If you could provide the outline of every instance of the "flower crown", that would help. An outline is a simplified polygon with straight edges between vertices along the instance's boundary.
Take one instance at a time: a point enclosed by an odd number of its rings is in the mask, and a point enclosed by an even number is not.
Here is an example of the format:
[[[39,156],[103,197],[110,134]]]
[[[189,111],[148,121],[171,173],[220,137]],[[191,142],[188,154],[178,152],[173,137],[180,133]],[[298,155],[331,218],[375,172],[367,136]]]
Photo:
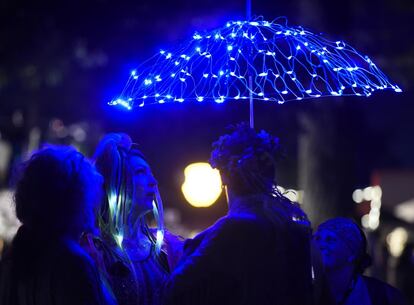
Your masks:
[[[279,139],[262,130],[258,133],[246,124],[239,124],[232,127],[233,133],[221,136],[217,141],[213,143],[213,150],[211,154],[210,163],[212,167],[228,174],[232,174],[241,169],[248,170],[252,172],[260,173],[263,169],[271,167],[274,169],[275,163],[280,156],[280,148]]]

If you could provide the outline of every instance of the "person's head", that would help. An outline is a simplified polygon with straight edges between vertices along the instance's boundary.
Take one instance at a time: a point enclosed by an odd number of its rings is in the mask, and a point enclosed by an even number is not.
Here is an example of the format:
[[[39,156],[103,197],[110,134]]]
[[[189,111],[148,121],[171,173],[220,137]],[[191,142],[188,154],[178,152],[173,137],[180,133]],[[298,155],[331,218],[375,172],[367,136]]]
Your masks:
[[[342,268],[350,268],[357,273],[362,273],[370,264],[370,258],[366,251],[367,251],[367,242],[364,234],[357,224],[348,218],[338,217],[329,220],[319,225],[315,234],[314,235],[314,240],[319,248],[321,253],[323,262],[325,267],[328,271],[338,270]]]
[[[22,164],[16,186],[15,195],[16,214],[19,220],[29,229],[39,234],[45,234],[45,236],[68,236],[74,238],[78,238],[82,232],[92,229],[94,220],[94,210],[100,200],[102,179],[93,166],[85,159],[83,155],[71,147],[61,146],[48,146],[33,153],[30,159]]]
[[[257,133],[256,131],[245,124],[241,124],[236,126],[231,134],[221,136],[217,141],[213,143],[213,150],[211,154],[210,162],[213,168],[217,168],[221,173],[223,182],[232,192],[238,195],[250,195],[262,193],[270,193],[274,191],[276,184],[275,178],[276,166],[276,160],[280,154],[280,148],[278,138],[272,136],[263,130]]]
[[[104,186],[105,198],[104,203],[101,207],[101,222],[100,227],[113,235],[123,235],[124,230],[127,225],[153,210],[153,202],[157,193],[157,182],[152,173],[149,165],[142,154],[131,140],[128,135],[120,133],[108,133],[100,142],[96,150],[94,157],[96,168],[104,176]]]

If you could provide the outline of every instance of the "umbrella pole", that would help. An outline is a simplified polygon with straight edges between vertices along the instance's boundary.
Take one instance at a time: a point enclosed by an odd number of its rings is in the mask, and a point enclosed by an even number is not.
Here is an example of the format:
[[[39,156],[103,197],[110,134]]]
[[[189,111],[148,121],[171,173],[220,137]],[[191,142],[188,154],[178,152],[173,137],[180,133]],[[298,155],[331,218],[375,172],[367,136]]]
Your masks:
[[[253,103],[252,84],[252,77],[250,72],[249,74],[249,91],[250,117],[250,128],[254,129],[254,112]],[[246,17],[249,22],[251,19],[251,0],[247,0],[246,3]]]
[[[247,0],[246,3],[246,15],[247,21],[250,21],[251,19],[251,0]]]
[[[250,128],[254,129],[254,110],[252,88],[252,77],[253,76],[249,75],[249,89],[250,87],[249,93],[249,97],[250,103],[249,101],[250,107]]]

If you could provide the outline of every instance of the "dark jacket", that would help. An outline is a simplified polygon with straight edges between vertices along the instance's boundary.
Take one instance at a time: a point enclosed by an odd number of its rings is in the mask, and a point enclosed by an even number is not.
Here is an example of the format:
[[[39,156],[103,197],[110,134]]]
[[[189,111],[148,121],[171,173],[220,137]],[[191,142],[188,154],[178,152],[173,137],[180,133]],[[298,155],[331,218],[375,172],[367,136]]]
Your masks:
[[[173,273],[166,288],[166,304],[217,305],[244,305],[261,304],[306,305],[311,303],[311,278],[309,240],[309,232],[305,229],[291,221],[284,223],[273,222],[260,210],[229,215],[221,219],[214,225],[186,243],[183,258]]]
[[[408,304],[399,290],[386,283],[371,277],[363,276],[363,280],[368,290],[369,296],[373,305],[408,305]]]
[[[2,259],[0,266],[0,304],[5,305],[83,305],[107,305],[109,300],[103,289],[97,270],[88,256],[76,243],[66,240],[44,236],[37,236],[22,226],[17,233],[9,250]]]

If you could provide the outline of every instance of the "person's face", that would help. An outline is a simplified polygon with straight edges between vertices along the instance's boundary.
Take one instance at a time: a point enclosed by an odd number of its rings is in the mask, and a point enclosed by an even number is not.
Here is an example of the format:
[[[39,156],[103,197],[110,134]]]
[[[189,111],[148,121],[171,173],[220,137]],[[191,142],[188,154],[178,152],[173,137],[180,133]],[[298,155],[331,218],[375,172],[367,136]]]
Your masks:
[[[156,180],[152,174],[151,170],[147,162],[138,156],[131,156],[129,159],[129,168],[131,172],[132,178],[132,185],[133,189],[132,192],[133,196],[132,201],[132,210],[135,215],[140,215],[147,212],[151,211],[153,207],[152,204],[156,190],[157,184]]]
[[[313,240],[316,244],[320,251],[324,265],[327,270],[331,270],[340,268],[346,266],[352,265],[354,259],[354,255],[344,241],[341,240],[334,232],[324,229],[319,229],[313,237]]]

